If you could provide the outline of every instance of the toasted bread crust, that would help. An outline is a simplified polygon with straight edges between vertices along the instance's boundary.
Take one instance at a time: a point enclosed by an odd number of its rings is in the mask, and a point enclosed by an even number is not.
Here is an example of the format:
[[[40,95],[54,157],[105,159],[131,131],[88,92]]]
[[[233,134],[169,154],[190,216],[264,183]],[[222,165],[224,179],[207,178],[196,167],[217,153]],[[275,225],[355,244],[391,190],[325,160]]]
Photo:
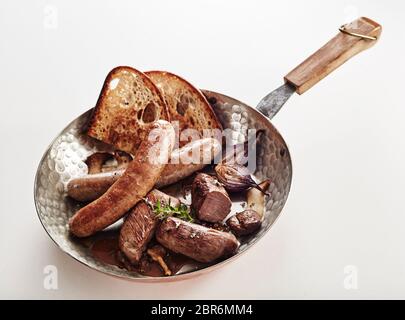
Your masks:
[[[222,126],[211,106],[201,91],[195,87],[186,80],[172,73],[164,71],[149,71],[145,73],[154,83],[162,93],[170,115],[171,121],[179,121],[179,129],[180,133],[189,128],[198,130],[201,134],[200,139],[204,129],[218,129],[222,131]],[[180,139],[179,145],[180,147],[188,143],[189,141],[183,141]],[[185,105],[187,106],[184,108],[180,108]]]
[[[110,71],[105,80],[95,108],[94,109],[87,126],[87,134],[99,140],[113,145],[118,149],[134,154],[145,134],[145,129],[149,123],[143,123],[144,110],[148,107],[149,103],[153,103],[153,115],[160,119],[170,121],[169,113],[164,99],[160,91],[148,77],[143,73],[133,68],[126,66],[119,66]],[[127,92],[115,92],[110,87],[111,82],[115,79],[127,77],[124,82],[129,81],[129,77],[133,77],[133,86],[136,82],[137,85],[131,88],[128,93],[132,94],[132,104],[127,107],[118,109],[111,113],[110,108],[122,107],[122,103],[116,102],[122,100],[122,96]],[[146,97],[145,101],[136,100],[136,94],[143,93]],[[141,111],[142,119],[138,118]]]

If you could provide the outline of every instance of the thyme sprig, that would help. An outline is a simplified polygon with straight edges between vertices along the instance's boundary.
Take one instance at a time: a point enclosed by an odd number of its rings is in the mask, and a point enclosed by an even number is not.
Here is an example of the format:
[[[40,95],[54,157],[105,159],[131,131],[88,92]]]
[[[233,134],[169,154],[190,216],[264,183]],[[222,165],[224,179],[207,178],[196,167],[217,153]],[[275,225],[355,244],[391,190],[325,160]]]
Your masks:
[[[174,216],[181,219],[189,222],[193,222],[193,218],[190,214],[190,212],[188,206],[184,204],[180,204],[180,205],[176,207],[171,205],[169,200],[169,204],[162,204],[158,199],[153,207],[153,210],[157,217],[162,220],[170,216]]]

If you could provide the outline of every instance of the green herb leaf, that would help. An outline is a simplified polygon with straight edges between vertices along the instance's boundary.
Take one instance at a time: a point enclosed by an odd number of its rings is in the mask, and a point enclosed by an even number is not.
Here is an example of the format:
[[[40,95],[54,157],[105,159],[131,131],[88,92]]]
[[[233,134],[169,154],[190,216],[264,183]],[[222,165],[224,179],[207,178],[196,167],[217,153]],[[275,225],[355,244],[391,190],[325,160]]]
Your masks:
[[[162,205],[159,199],[153,207],[153,210],[157,217],[162,220],[170,216],[174,216],[186,221],[192,222],[194,220],[190,213],[188,206],[184,204],[180,204],[179,206],[175,207],[171,205],[170,204],[170,200],[168,205]]]

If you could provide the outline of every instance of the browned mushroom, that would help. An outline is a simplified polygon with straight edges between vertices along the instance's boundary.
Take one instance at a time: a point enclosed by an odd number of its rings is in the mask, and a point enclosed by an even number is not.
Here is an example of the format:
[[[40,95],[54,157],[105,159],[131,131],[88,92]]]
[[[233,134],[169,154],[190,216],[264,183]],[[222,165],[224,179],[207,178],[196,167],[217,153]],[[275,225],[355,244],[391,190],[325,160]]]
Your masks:
[[[131,155],[123,151],[115,151],[113,155],[117,162],[117,169],[123,168],[127,166],[129,162],[133,159]]]
[[[247,209],[251,209],[255,211],[260,215],[261,219],[263,218],[264,214],[264,198],[265,196],[262,191],[259,190],[254,188],[252,188],[247,191]],[[270,180],[264,180],[263,182],[259,183],[260,188],[266,192],[270,185]]]
[[[158,263],[164,272],[165,275],[168,276],[172,275],[172,273],[163,258],[166,254],[166,251],[164,247],[159,245],[155,245],[147,250],[147,254],[152,258],[152,260]]]
[[[121,151],[114,151],[113,153],[105,152],[97,152],[91,155],[87,158],[85,162],[88,167],[88,174],[94,174],[103,172],[107,172],[119,169],[123,169],[126,168],[129,162],[132,161],[132,156],[125,152]]]
[[[102,152],[98,152],[91,155],[87,158],[85,162],[88,167],[88,172],[89,174],[93,174],[102,172],[102,168],[106,161],[112,158],[112,156],[110,153]]]
[[[240,236],[248,235],[256,231],[260,228],[262,221],[261,217],[255,210],[247,209],[234,215],[230,218],[226,222],[229,227],[235,235]]]

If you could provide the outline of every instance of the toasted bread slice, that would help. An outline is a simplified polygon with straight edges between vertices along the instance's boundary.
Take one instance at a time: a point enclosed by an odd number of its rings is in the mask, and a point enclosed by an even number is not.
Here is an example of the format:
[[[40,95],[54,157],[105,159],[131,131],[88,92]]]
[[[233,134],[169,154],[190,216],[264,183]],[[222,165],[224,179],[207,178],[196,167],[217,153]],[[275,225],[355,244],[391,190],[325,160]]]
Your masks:
[[[159,71],[150,71],[145,73],[154,83],[161,92],[167,105],[172,123],[179,121],[178,131],[180,139],[179,144],[180,147],[188,143],[192,139],[196,139],[189,137],[187,138],[188,134],[181,135],[182,132],[186,133],[184,129],[195,129],[202,138],[204,129],[217,129],[222,130],[222,127],[211,106],[201,91],[182,78],[169,72]]]
[[[97,139],[107,143],[113,145],[118,149],[134,154],[140,142],[146,138],[147,128],[151,122],[159,119],[170,120],[166,104],[160,92],[150,79],[143,73],[130,67],[122,66],[113,69],[108,75],[105,81],[96,106],[88,124],[87,130],[87,134]]]

